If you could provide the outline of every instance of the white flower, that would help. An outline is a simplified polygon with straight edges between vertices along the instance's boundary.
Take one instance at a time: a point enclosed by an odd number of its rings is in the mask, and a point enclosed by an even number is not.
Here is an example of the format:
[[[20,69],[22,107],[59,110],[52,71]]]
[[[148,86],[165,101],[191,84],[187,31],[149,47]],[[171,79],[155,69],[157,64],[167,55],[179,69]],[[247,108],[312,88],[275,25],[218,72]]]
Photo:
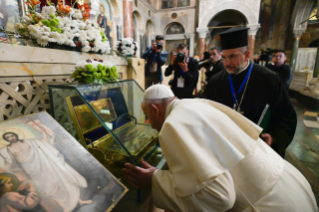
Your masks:
[[[66,42],[68,38],[65,34],[61,33],[59,37],[58,39],[57,37],[57,43],[61,45],[65,43]]]
[[[56,32],[51,32],[50,35],[53,39],[57,39],[56,40],[60,38],[60,33]]]
[[[53,38],[49,38],[49,42],[57,42],[57,40]]]
[[[78,26],[80,30],[84,30],[86,26],[86,24],[82,22],[81,24],[80,22]]]
[[[79,41],[80,40],[83,44],[86,40],[87,41],[88,38],[85,31],[80,31]]]
[[[79,29],[77,26],[75,27],[70,31],[74,34],[76,33],[79,32]]]
[[[91,47],[87,45],[86,45],[80,50],[83,52],[89,52],[91,49]]]
[[[51,29],[48,27],[43,25],[42,27],[44,32],[51,32]]]
[[[30,25],[33,21],[30,17],[26,16],[23,16],[21,22],[25,24]]]
[[[85,68],[85,65],[88,63],[84,60],[82,61],[81,61],[77,63],[76,62],[75,68]]]
[[[40,25],[29,25],[28,28],[29,33],[35,38],[37,38],[41,37],[42,29],[38,26]]]
[[[73,40],[70,39],[68,40],[63,44],[73,47],[76,47],[75,42],[74,44]]]
[[[51,33],[49,32],[42,32],[41,35],[44,36],[48,36],[49,37]]]
[[[88,41],[84,41],[83,43],[82,41],[82,45],[87,46],[89,46],[89,42]]]
[[[41,14],[36,12],[35,15],[36,16],[42,19],[44,19],[44,18]]]
[[[77,19],[82,19],[83,17],[83,16],[80,10],[76,10],[74,14],[73,15],[74,18]]]
[[[45,36],[41,36],[43,37],[39,37],[37,40],[37,43],[44,47],[48,45],[49,39],[49,37]]]
[[[99,65],[97,64],[102,64],[100,62],[93,60],[92,61],[92,64],[95,68]],[[93,52],[93,49],[92,50]]]
[[[66,26],[69,27],[78,27],[78,22],[74,20],[69,21],[71,22],[66,23]]]
[[[68,27],[64,27],[62,28],[63,32],[71,32],[71,29]]]
[[[41,13],[43,17],[46,17],[51,14],[55,14],[56,10],[54,6],[46,6],[42,7],[42,12]]]
[[[75,12],[74,13],[74,9],[70,9],[72,10],[67,14],[71,17],[73,16]]]
[[[67,39],[71,39],[71,41],[74,37],[74,34],[73,34],[69,32],[64,32],[64,34],[69,38]]]
[[[80,37],[80,34],[79,33],[75,33],[74,36],[75,37]]]
[[[93,41],[91,40],[95,40],[101,38],[100,34],[98,30],[92,29],[94,30],[90,30],[87,32],[88,40]]]

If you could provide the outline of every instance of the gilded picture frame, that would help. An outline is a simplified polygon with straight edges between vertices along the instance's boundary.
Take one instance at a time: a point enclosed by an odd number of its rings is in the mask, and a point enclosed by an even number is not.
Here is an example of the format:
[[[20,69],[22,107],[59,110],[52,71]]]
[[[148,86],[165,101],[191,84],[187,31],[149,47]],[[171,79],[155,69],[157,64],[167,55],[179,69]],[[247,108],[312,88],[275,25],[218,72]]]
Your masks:
[[[17,210],[26,209],[29,211],[54,211],[58,212],[67,211],[81,212],[86,211],[103,211],[107,212],[111,211],[123,196],[127,193],[128,189],[119,181],[61,126],[46,112],[38,113],[6,121],[0,123],[0,132],[1,136],[0,141],[0,210],[9,206]],[[21,199],[25,199],[29,198],[28,201],[12,201],[17,196]],[[6,198],[10,198],[10,201],[6,201]]]

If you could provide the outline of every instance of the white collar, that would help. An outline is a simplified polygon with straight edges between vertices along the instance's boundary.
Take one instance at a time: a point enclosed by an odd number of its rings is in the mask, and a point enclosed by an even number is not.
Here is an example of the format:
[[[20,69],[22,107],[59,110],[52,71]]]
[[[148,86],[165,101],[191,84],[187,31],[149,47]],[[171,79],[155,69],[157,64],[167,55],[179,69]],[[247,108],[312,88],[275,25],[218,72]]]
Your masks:
[[[248,60],[247,66],[243,68],[243,69],[236,73],[234,74],[238,75],[239,74],[248,68],[250,64],[250,60]]]

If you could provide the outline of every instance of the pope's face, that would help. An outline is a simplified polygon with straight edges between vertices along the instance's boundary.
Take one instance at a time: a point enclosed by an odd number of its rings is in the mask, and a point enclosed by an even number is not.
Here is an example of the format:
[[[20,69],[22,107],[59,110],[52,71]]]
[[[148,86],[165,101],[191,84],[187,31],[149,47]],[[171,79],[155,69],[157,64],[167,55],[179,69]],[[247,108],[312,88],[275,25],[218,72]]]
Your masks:
[[[5,140],[11,143],[13,142],[17,142],[18,140],[18,138],[15,134],[9,133],[5,135],[4,138]]]
[[[152,128],[157,130],[160,131],[162,126],[162,123],[160,115],[151,105],[146,105],[142,104],[142,109],[144,113],[147,117],[150,124]]]
[[[223,50],[222,54],[222,58],[223,64],[226,69],[228,73],[232,74],[237,73],[245,67],[245,62],[247,62],[249,57],[249,52],[247,51],[243,52],[242,49],[243,48],[237,48],[235,49]]]

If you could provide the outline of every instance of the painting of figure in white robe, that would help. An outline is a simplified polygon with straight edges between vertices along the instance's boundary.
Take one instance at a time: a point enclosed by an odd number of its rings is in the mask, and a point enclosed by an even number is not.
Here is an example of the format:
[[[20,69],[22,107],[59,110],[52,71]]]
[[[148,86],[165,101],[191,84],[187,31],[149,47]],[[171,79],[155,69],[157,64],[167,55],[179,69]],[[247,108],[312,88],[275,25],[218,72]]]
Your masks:
[[[41,200],[37,203],[33,201],[34,207],[40,207],[47,211],[105,211],[113,205],[122,197],[126,190],[122,185],[113,178],[113,176],[56,122],[47,113],[43,112],[37,114],[0,123],[0,180],[1,174],[6,173],[12,174],[17,177],[20,182],[28,182],[34,189],[32,197],[39,195]],[[14,196],[11,195],[12,198],[17,196],[20,192],[16,191]],[[3,201],[3,197],[0,197],[0,208]],[[7,193],[4,197],[8,197]]]

